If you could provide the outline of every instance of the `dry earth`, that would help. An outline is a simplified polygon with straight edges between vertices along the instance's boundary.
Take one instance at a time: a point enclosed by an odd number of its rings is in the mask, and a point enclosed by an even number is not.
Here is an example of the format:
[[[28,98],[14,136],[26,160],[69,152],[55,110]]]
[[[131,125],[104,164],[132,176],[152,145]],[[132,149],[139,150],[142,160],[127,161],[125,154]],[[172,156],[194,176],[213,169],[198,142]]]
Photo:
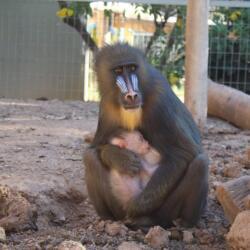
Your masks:
[[[145,234],[139,230],[135,231],[128,230],[124,225],[100,221],[88,199],[84,179],[84,167],[82,163],[82,155],[88,145],[84,141],[84,136],[90,132],[94,132],[96,127],[98,110],[97,104],[72,101],[63,102],[55,100],[49,101],[28,101],[0,99],[0,185],[5,184],[22,194],[36,209],[38,214],[36,231],[34,227],[24,231],[12,232],[7,232],[7,241],[0,243],[0,249],[30,250],[35,249],[55,249],[63,240],[71,240],[80,242],[88,249],[117,249],[122,242],[124,249],[132,249],[127,241],[134,242],[133,249],[153,249],[145,239]],[[223,182],[242,175],[250,174],[250,170],[245,168],[241,160],[250,144],[250,131],[242,131],[224,122],[209,118],[206,131],[203,135],[203,142],[211,160],[210,169],[210,189],[207,212],[195,228],[185,229],[178,227],[169,229],[170,240],[165,244],[165,249],[227,249],[225,238],[230,226],[224,215],[223,211],[215,197],[214,188],[217,182]]]

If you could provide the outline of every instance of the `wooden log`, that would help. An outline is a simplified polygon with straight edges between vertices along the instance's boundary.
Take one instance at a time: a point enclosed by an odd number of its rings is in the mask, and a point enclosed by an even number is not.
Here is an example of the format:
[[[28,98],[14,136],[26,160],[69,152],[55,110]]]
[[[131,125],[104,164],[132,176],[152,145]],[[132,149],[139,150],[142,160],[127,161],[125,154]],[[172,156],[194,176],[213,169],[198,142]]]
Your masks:
[[[247,204],[246,200],[248,196],[249,194],[250,196],[250,176],[244,176],[237,179],[221,184],[217,185],[216,190],[216,196],[219,201],[224,209],[225,215],[230,222],[231,223],[233,222],[235,218],[238,213],[247,209],[246,204]]]
[[[216,83],[210,80],[208,82],[208,114],[225,120],[230,122],[235,125],[243,129],[250,129],[250,96],[240,91],[224,85]]]

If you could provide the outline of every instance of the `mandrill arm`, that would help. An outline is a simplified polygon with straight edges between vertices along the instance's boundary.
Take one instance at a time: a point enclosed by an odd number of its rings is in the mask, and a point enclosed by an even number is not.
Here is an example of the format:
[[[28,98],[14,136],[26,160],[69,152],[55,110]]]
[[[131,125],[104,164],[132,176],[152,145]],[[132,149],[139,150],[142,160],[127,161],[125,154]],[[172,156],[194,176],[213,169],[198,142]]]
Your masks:
[[[108,168],[115,169],[121,173],[126,174],[132,176],[138,174],[141,168],[141,162],[139,156],[138,156],[133,152],[129,150],[122,148],[120,148],[117,146],[109,144],[105,144],[107,145],[100,146],[100,156],[101,160]]]
[[[176,195],[175,199],[187,192],[189,188],[188,182],[192,181],[185,176],[187,172],[190,172],[192,176],[193,182],[198,179],[202,180],[207,174],[208,159],[205,153],[199,153],[189,164],[184,160],[180,160],[170,161],[166,162],[162,161],[159,167],[156,171],[152,177],[150,181],[142,193],[135,199],[131,202],[127,213],[129,218],[149,214],[160,207],[170,194],[175,193],[174,190],[179,186],[186,186],[181,192],[181,194]],[[189,194],[188,196],[193,194]]]
[[[182,164],[171,161],[165,162],[167,161],[162,161],[147,185],[141,194],[135,199],[130,203],[127,213],[129,217],[135,217],[139,215],[146,215],[152,213],[156,209],[160,207],[166,199],[167,195],[175,188],[181,178],[184,174],[187,167],[187,163],[183,160]]]

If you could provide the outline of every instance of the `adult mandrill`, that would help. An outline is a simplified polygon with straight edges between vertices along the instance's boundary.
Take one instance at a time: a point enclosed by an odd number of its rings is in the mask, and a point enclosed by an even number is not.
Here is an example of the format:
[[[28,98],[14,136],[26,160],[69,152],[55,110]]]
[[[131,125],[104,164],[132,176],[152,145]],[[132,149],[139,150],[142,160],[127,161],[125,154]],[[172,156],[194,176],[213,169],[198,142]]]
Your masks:
[[[140,51],[126,44],[117,44],[110,46],[106,46],[97,54],[95,64],[101,100],[100,105],[98,126],[92,145],[85,153],[84,160],[86,168],[86,179],[89,195],[97,212],[102,218],[115,219],[127,219],[134,225],[143,226],[160,225],[164,227],[170,226],[174,220],[180,218],[187,225],[194,225],[200,217],[206,204],[208,188],[208,159],[202,148],[199,131],[193,120],[191,115],[182,102],[177,98],[164,78],[159,72],[145,61],[144,57]],[[161,162],[143,191],[137,196],[124,208],[118,198],[112,192],[112,183],[110,179],[110,171],[115,168],[120,174],[138,175],[141,165],[140,158],[133,152],[109,143],[112,137],[118,134],[120,130],[139,130],[147,142],[161,154]]]

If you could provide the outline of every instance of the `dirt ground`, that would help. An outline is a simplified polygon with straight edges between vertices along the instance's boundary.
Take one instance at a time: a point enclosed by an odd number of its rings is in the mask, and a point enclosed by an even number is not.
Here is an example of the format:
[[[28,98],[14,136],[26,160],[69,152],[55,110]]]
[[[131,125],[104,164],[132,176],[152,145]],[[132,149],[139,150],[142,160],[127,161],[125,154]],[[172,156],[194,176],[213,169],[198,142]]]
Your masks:
[[[38,230],[30,229],[19,232],[7,232],[7,241],[0,243],[0,249],[30,250],[35,249],[55,249],[63,240],[71,240],[80,242],[88,249],[117,249],[121,243],[131,241],[140,249],[154,249],[145,242],[145,233],[139,231],[132,231],[118,223],[118,230],[108,230],[113,222],[100,221],[93,208],[88,198],[84,181],[84,167],[82,163],[82,155],[88,145],[84,140],[85,135],[90,132],[94,132],[97,124],[98,106],[94,103],[83,103],[79,101],[28,101],[0,99],[0,184],[5,184],[21,193],[37,210],[38,216],[37,223]],[[250,144],[250,132],[240,130],[220,120],[209,118],[206,130],[203,134],[203,143],[211,160],[209,181],[210,187],[207,212],[196,227],[187,229],[177,227],[169,229],[170,239],[164,249],[227,249],[225,235],[229,229],[230,225],[224,216],[223,210],[216,199],[214,192],[215,185],[219,182],[224,182],[238,176],[250,174],[250,170],[245,168],[240,159],[244,156],[246,149]],[[183,239],[183,230],[191,232],[193,237],[191,241]]]

